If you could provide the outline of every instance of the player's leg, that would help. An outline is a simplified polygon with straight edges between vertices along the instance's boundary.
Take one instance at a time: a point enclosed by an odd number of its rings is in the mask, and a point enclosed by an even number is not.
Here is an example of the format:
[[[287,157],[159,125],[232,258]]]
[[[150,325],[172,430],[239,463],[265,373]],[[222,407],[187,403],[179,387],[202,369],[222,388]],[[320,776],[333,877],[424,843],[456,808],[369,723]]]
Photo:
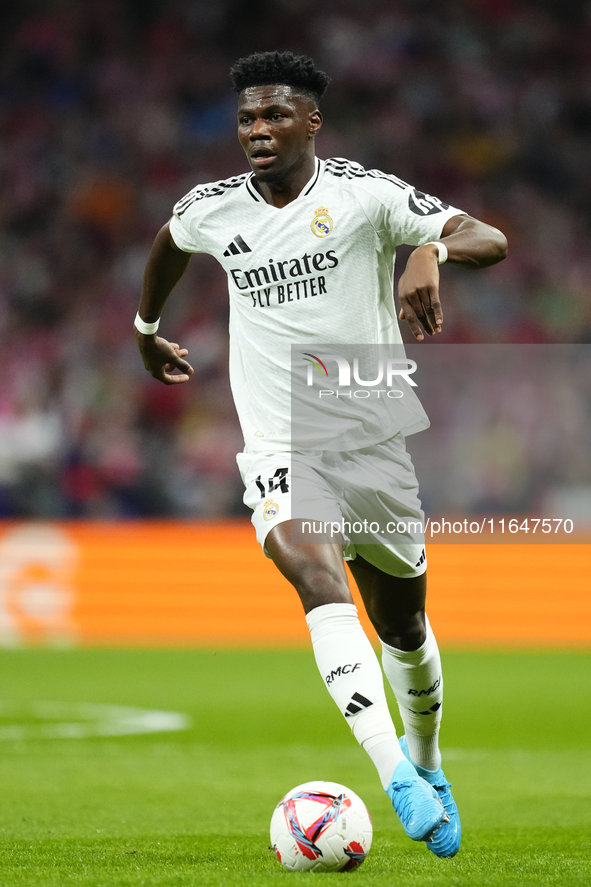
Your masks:
[[[359,621],[349,588],[340,543],[292,544],[292,520],[276,525],[266,538],[266,549],[277,567],[296,589],[304,608],[319,671],[330,694],[348,723],[355,737],[373,759],[383,784],[388,782],[394,769],[403,759],[386,701],[381,670],[376,655]]]
[[[265,548],[279,569],[297,590],[305,610],[317,665],[329,692],[349,724],[354,735],[373,761],[385,789],[392,784],[394,772],[396,784],[400,789],[394,806],[409,836],[416,840],[427,840],[446,816],[435,792],[421,779],[417,780],[415,771],[406,760],[398,742],[385,697],[382,674],[376,655],[360,623],[349,590],[340,543],[296,544],[292,542],[292,521],[277,524],[266,537]]]
[[[438,741],[442,710],[443,684],[440,656],[436,641],[425,613],[426,583],[426,572],[406,578],[385,573],[359,554],[363,547],[359,545],[357,558],[349,564],[358,586],[369,616],[382,642],[384,671],[395,693],[406,734],[401,740],[401,747],[420,775],[436,788],[449,816],[449,822],[438,831],[430,847],[437,856],[453,856],[458,851],[461,837],[461,827],[457,809],[441,767],[441,758]],[[392,558],[392,568],[404,572],[410,568]],[[367,547],[368,553],[374,547]]]
[[[316,536],[314,544],[294,544],[292,540],[292,520],[286,520],[275,525],[267,535],[265,541],[265,549],[283,575],[290,581],[295,588],[302,603],[306,616],[313,609],[323,605],[340,603],[352,605],[353,602],[344,566],[340,539],[335,542],[328,536]]]
[[[389,575],[378,569],[361,555],[364,546],[357,546],[358,557],[348,564],[359,588],[368,614],[382,643],[384,671],[395,693],[405,729],[410,754],[414,762],[428,769],[437,770],[441,761],[438,742],[443,694],[443,684],[439,652],[436,641],[425,614],[426,572],[410,578]]]
[[[280,570],[294,585],[303,603],[318,667],[328,689],[358,740],[375,764],[383,784],[390,784],[393,770],[400,771],[412,788],[412,803],[404,803],[399,815],[408,835],[417,840],[427,838],[445,816],[445,811],[429,786],[402,755],[385,697],[382,673],[374,651],[359,623],[356,609],[352,602],[342,556],[342,545],[334,539],[317,544],[293,544],[291,531],[292,495],[292,465],[297,456],[288,453],[270,454],[245,452],[238,455],[237,460],[245,486],[244,502],[253,510],[252,520],[258,540],[267,556],[272,557]],[[311,503],[309,513],[323,520],[339,522],[342,516],[333,495],[311,463],[309,458],[298,464],[299,501],[297,507],[307,514],[306,501]]]

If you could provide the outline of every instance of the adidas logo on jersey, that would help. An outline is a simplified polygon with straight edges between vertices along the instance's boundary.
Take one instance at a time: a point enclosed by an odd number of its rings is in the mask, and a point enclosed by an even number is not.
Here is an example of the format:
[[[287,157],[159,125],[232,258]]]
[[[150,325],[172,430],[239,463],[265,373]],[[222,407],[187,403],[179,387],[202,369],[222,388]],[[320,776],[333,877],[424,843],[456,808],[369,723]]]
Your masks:
[[[228,246],[224,252],[223,255],[227,257],[231,255],[236,255],[240,253],[240,252],[245,253],[252,252],[251,248],[247,245],[243,238],[238,234],[234,239]]]
[[[417,568],[423,564],[425,562],[426,558],[425,550],[423,548],[420,558],[418,562],[416,563],[415,568]]]

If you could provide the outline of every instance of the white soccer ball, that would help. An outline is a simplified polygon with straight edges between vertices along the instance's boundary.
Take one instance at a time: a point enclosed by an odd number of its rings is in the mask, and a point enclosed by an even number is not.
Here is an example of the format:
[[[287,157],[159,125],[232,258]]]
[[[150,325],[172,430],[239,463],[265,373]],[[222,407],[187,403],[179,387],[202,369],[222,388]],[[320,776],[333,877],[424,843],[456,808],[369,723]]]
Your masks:
[[[279,862],[289,871],[323,871],[327,872],[350,871],[362,863],[370,849],[372,840],[372,822],[365,804],[353,791],[337,783],[326,781],[313,781],[297,786],[284,797],[276,807],[271,820],[270,834],[272,847]]]

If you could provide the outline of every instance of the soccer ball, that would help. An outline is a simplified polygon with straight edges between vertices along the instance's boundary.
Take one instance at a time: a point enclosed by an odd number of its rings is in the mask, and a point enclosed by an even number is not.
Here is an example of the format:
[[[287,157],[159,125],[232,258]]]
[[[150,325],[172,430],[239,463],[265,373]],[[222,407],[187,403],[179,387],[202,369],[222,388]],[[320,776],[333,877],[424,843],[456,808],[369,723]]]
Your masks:
[[[279,862],[290,871],[322,871],[327,872],[350,871],[362,863],[370,849],[372,840],[372,825],[369,813],[364,803],[353,791],[337,783],[325,781],[313,781],[297,786],[280,801],[272,816],[270,831],[272,848]]]

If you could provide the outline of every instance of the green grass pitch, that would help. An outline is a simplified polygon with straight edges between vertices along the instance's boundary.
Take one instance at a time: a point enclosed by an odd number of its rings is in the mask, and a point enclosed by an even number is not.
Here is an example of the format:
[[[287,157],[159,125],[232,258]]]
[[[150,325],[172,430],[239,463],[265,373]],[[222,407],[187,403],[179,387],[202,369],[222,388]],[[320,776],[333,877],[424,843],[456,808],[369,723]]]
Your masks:
[[[440,860],[405,837],[369,761],[357,745],[326,692],[309,651],[119,650],[17,650],[0,652],[0,885],[45,887],[133,885],[272,885],[321,878],[324,884],[342,880],[359,885],[434,885],[438,887],[556,885],[560,887],[591,884],[591,655],[587,653],[444,652],[446,692],[442,738],[447,776],[452,779],[463,820],[464,844],[455,860]],[[281,868],[268,848],[268,825],[273,808],[282,795],[298,783],[317,778],[341,781],[362,796],[374,821],[374,844],[362,868],[348,875],[289,874]],[[95,703],[184,712],[193,720],[190,728],[179,732],[84,738],[44,738],[35,733],[44,722],[32,703]]]

